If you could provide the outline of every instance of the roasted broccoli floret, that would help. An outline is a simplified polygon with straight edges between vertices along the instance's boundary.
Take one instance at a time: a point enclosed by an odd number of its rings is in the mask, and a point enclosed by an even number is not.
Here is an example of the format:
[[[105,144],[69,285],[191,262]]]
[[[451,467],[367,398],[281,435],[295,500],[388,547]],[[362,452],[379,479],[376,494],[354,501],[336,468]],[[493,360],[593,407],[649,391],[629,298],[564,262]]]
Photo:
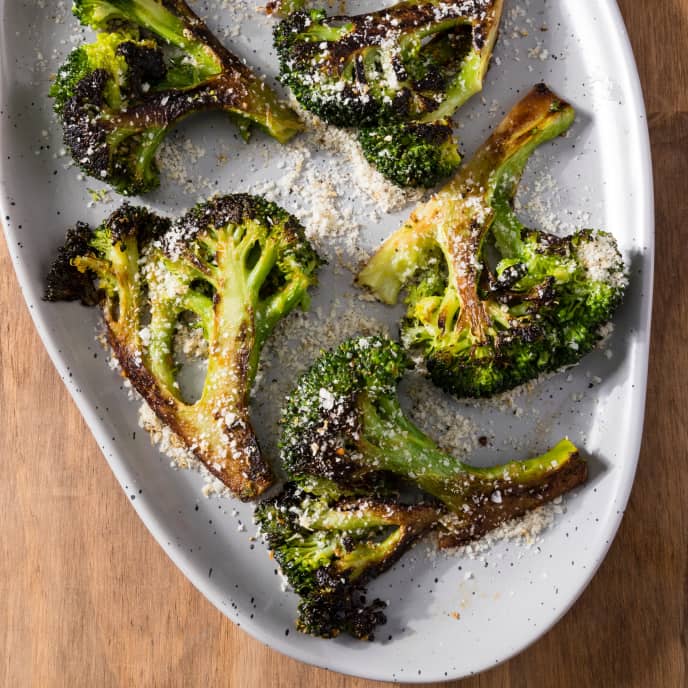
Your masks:
[[[52,302],[80,300],[85,306],[96,306],[99,302],[100,298],[91,276],[75,269],[72,263],[74,258],[92,253],[91,242],[94,236],[89,224],[78,222],[75,227],[67,231],[64,244],[58,248],[57,255],[49,270],[45,292],[45,299]]]
[[[211,471],[242,499],[254,499],[272,483],[271,467],[262,456],[249,417],[249,397],[262,347],[278,320],[298,306],[308,307],[308,288],[314,285],[320,260],[308,242],[298,221],[279,207],[252,195],[222,196],[199,205],[177,221],[170,222],[146,210],[125,205],[92,232],[83,224],[71,233],[48,276],[46,299],[78,299],[91,304],[96,289],[103,309],[108,341],[125,375],[157,415]],[[187,401],[179,384],[175,340],[178,324],[189,317],[196,322],[208,344],[207,371],[200,399]]]
[[[400,327],[403,344],[423,354],[430,376],[437,385],[459,396],[486,397],[532,380],[543,373],[576,363],[600,341],[602,326],[608,323],[621,300],[627,283],[622,259],[612,234],[585,229],[564,238],[523,226],[513,211],[514,197],[527,160],[537,146],[567,131],[574,119],[574,109],[540,84],[512,110],[477,153],[444,188],[414,211],[405,225],[385,242],[360,273],[357,281],[385,303],[395,303],[402,288],[407,287],[407,314]]]
[[[435,122],[426,123],[414,122],[393,122],[374,128],[364,128],[359,131],[358,136],[361,148],[367,160],[385,176],[396,184],[403,187],[429,187],[434,186],[452,174],[459,165],[461,161],[450,120],[440,120]]]
[[[379,11],[355,16],[328,16],[323,9],[294,10],[300,3],[289,2],[286,9],[292,11],[275,29],[274,38],[280,61],[281,78],[304,108],[336,126],[361,128],[360,139],[366,158],[395,183],[406,186],[432,186],[455,170],[460,159],[448,119],[473,95],[481,90],[496,38],[503,5],[502,0],[426,1],[408,0]]]
[[[324,10],[300,10],[292,13],[275,27],[274,39],[280,60],[282,79],[291,89],[301,105],[330,123],[340,126],[374,126],[388,119],[431,122],[451,115],[472,95],[480,90],[496,36],[502,3],[491,0],[444,2],[434,0],[427,2],[402,2],[377,12],[353,16],[328,16]]]
[[[393,498],[353,497],[327,481],[320,481],[308,491],[293,483],[288,484],[282,494],[272,500],[263,502],[257,507],[256,518],[283,573],[294,590],[301,598],[298,609],[297,629],[305,633],[330,639],[344,632],[358,639],[372,640],[375,627],[386,622],[385,603],[378,599],[368,603],[364,585],[392,566],[411,545],[437,521],[439,515],[437,507],[425,504],[403,505]]]
[[[75,0],[73,10],[79,21],[99,32],[94,43],[78,46],[67,58],[50,90],[55,109],[63,126],[65,144],[84,172],[111,185],[125,195],[144,193],[159,186],[159,172],[155,159],[157,149],[172,126],[191,113],[209,110],[227,111],[246,136],[252,123],[258,125],[280,142],[285,142],[301,129],[301,124],[294,112],[279,101],[275,93],[238,58],[226,49],[182,0]]]
[[[588,467],[570,440],[563,440],[542,456],[488,468],[470,466],[445,453],[404,415],[397,396],[397,385],[410,363],[401,346],[383,337],[361,337],[348,340],[335,349],[322,354],[298,382],[288,399],[282,418],[281,460],[292,480],[308,485],[312,476],[332,481],[348,489],[373,485],[389,474],[402,478],[441,501],[452,514],[452,532],[447,541],[462,542],[479,536],[505,521],[520,515],[560,495],[585,481]]]

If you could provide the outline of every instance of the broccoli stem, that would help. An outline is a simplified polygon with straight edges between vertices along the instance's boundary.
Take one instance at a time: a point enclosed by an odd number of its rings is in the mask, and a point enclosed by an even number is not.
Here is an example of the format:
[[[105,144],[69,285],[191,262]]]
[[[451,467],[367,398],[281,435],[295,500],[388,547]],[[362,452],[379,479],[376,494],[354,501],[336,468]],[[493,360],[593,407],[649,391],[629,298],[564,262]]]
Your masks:
[[[400,291],[420,267],[424,265],[428,254],[437,244],[431,232],[423,231],[413,222],[409,222],[391,236],[378,250],[357,277],[357,283],[370,289],[381,302],[392,305],[397,302]]]
[[[82,272],[92,271],[96,274],[107,274],[103,267],[109,263],[109,271],[112,277],[100,287],[105,289],[110,297],[105,315],[109,330],[116,337],[133,349],[138,344],[139,316],[141,301],[141,289],[138,277],[139,265],[139,252],[136,237],[129,236],[113,243],[100,241],[97,237],[92,243],[105,254],[103,260],[87,256],[80,256],[74,259],[74,266]]]
[[[151,325],[149,329],[150,334],[148,348],[149,365],[152,373],[164,386],[168,393],[180,400],[180,395],[176,380],[173,350],[173,341],[177,320],[180,310],[174,299],[159,299],[151,304]]]
[[[184,291],[180,296],[164,297],[166,286],[156,284],[158,277],[154,271],[148,277],[152,290],[162,295],[151,303],[151,318],[147,356],[147,365],[155,377],[162,383],[169,394],[182,401],[180,390],[176,381],[176,368],[173,355],[174,347],[173,341],[179,317],[183,312],[188,311],[195,314],[199,319],[205,338],[208,342],[213,325],[213,304],[211,299],[191,288],[191,284],[196,275],[190,272],[185,279],[181,279],[181,271],[169,261],[163,261],[166,265],[166,269],[179,277],[179,289]]]
[[[354,25],[350,22],[339,26],[331,26],[320,24],[310,25],[306,34],[301,34],[306,41],[311,42],[336,42],[340,40],[354,29]]]
[[[513,461],[506,464],[485,468],[470,466],[441,451],[434,442],[406,418],[397,400],[388,398],[377,400],[374,404],[365,396],[359,400],[363,423],[362,439],[358,442],[364,457],[361,461],[375,470],[389,471],[414,482],[422,489],[440,500],[453,512],[463,516],[469,511],[478,523],[481,510],[491,511],[497,505],[503,505],[501,521],[517,516],[525,511],[521,504],[527,491],[530,501],[543,502],[563,492],[558,476],[571,464],[577,470],[584,470],[585,463],[579,459],[576,447],[567,439],[562,440],[550,450],[540,456],[523,461]]]
[[[464,60],[460,76],[448,89],[445,98],[436,110],[419,118],[420,122],[432,122],[442,118],[451,117],[474,95],[482,90],[487,63],[484,58],[482,51],[473,50]]]
[[[131,163],[129,175],[111,183],[122,193],[130,193],[134,178],[133,188],[142,192],[156,187],[158,182],[158,172],[155,162],[155,155],[170,127],[200,110],[221,110],[233,116],[239,116],[258,125],[281,143],[285,142],[301,129],[301,123],[293,112],[278,101],[259,79],[236,72],[228,72],[212,78],[190,89],[160,91],[153,94],[142,104],[117,113],[102,116],[108,125],[107,148],[114,155],[123,156],[128,139],[136,139],[130,146],[137,156]]]
[[[256,312],[256,340],[258,344],[258,350],[268,338],[285,312],[289,312],[300,304],[304,309],[308,307],[309,301],[306,289],[308,280],[302,276],[293,278],[284,289],[273,296]],[[256,370],[258,359],[252,362],[252,370]]]
[[[347,580],[354,582],[369,569],[384,562],[407,536],[406,530],[400,525],[391,524],[389,517],[367,508],[365,501],[356,508],[348,511],[345,504],[335,509],[327,509],[304,519],[303,526],[318,533],[317,540],[320,551],[318,557],[322,557],[323,530],[331,540],[330,548],[324,552],[337,554],[336,567],[341,571],[347,571]],[[350,538],[354,541],[359,540],[353,548],[344,546],[343,537]],[[379,530],[379,538],[372,538],[376,530]],[[387,528],[394,528],[390,533],[384,534]]]
[[[372,568],[384,563],[399,546],[407,536],[405,529],[399,525],[381,542],[373,542],[367,541],[357,544],[353,550],[340,557],[338,565],[342,570],[350,572],[349,580],[354,582]]]
[[[496,169],[491,184],[491,192],[487,198],[495,212],[494,221],[491,228],[497,247],[505,259],[522,255],[522,243],[521,238],[524,226],[518,219],[513,210],[513,202],[527,162],[538,146],[564,133],[572,125],[575,114],[571,107],[560,110],[561,115],[546,125],[535,124],[530,134],[512,156],[503,160]]]
[[[152,176],[156,179],[157,175],[150,175],[149,171],[153,168],[156,152],[165,137],[168,127],[161,127],[146,130],[145,135],[145,140],[137,157],[134,172],[135,177],[141,179],[149,180]]]
[[[495,212],[492,227],[492,232],[496,246],[503,258],[515,258],[523,254],[523,242],[521,238],[525,227],[517,217],[512,208],[513,197],[503,192],[502,186],[498,186],[493,197],[492,206]]]
[[[217,402],[218,390],[222,390],[229,406],[245,407],[247,403],[247,395],[250,389],[251,371],[247,362],[254,342],[254,329],[251,315],[252,293],[246,278],[243,261],[238,260],[236,256],[222,250],[224,244],[219,244],[216,254],[218,281],[217,293],[221,295],[219,307],[215,307],[215,316],[212,324],[207,373],[201,398],[198,403],[211,415]],[[242,390],[238,399],[237,390]],[[224,285],[232,285],[231,290]]]
[[[302,127],[294,113],[278,101],[258,78],[238,72],[227,72],[214,77],[190,89],[160,91],[153,94],[142,104],[107,118],[113,130],[113,143],[117,143],[130,136],[144,132],[153,132],[153,136],[146,148],[146,155],[151,158],[167,130],[188,115],[201,109],[206,110],[218,109],[248,119],[262,127],[281,143],[287,142]]]

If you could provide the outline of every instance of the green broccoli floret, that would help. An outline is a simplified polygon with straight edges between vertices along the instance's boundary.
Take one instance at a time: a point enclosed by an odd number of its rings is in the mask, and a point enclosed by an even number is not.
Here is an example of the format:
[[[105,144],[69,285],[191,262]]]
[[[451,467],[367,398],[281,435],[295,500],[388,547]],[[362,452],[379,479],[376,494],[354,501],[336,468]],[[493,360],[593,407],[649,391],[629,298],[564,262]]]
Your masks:
[[[321,355],[299,381],[288,399],[282,416],[281,459],[291,480],[308,485],[313,477],[330,480],[349,490],[377,484],[387,473],[404,479],[443,503],[451,514],[452,532],[446,538],[447,542],[462,542],[480,536],[505,521],[521,515],[584,482],[587,477],[587,465],[571,442],[564,439],[542,456],[488,468],[470,466],[441,451],[432,440],[407,419],[399,403],[396,387],[410,363],[400,345],[381,337],[361,337],[348,340],[335,349]]]
[[[422,354],[433,382],[458,396],[483,397],[513,388],[542,374],[577,362],[599,342],[601,329],[611,318],[627,287],[624,265],[615,240],[609,233],[585,229],[564,238],[524,227],[513,212],[513,200],[527,160],[537,146],[567,131],[574,119],[574,109],[543,86],[539,85],[511,112],[468,164],[433,198],[416,209],[407,223],[384,243],[359,274],[358,281],[386,303],[395,303],[403,286],[407,286],[407,314],[401,326],[402,343]]]
[[[297,10],[275,27],[274,39],[280,60],[281,76],[301,105],[330,123],[340,126],[374,126],[390,118],[403,121],[414,120],[430,122],[450,116],[472,95],[479,91],[488,65],[501,13],[501,3],[488,0],[469,3],[432,0],[428,2],[402,2],[380,11],[354,16],[328,16],[324,10]]]
[[[392,181],[400,185],[431,186],[454,171],[460,161],[450,131],[449,118],[473,95],[481,90],[496,38],[503,5],[502,0],[477,0],[473,2],[430,0],[426,2],[408,0],[379,11],[355,16],[327,16],[326,11],[296,9],[274,28],[274,42],[279,56],[281,78],[301,105],[330,124],[363,129],[360,139],[367,159]],[[443,149],[438,153],[424,143],[431,131],[440,136]],[[382,145],[390,134],[403,134],[391,147]],[[286,9],[293,10],[299,3],[289,2]],[[437,125],[424,130],[421,125]]]
[[[84,172],[111,185],[125,195],[144,193],[159,186],[159,172],[155,159],[157,149],[172,126],[190,114],[208,110],[221,110],[228,113],[245,134],[252,123],[259,126],[283,144],[302,128],[295,113],[279,101],[275,93],[238,58],[226,49],[182,0],[74,0],[74,13],[81,22],[99,32],[95,42],[77,47],[68,57],[50,90],[56,111],[63,125],[65,145]]]
[[[249,417],[249,397],[263,345],[279,319],[297,307],[308,307],[308,289],[315,284],[320,260],[308,242],[298,221],[279,207],[255,196],[237,195],[216,198],[199,205],[174,223],[143,209],[125,205],[91,233],[83,224],[71,234],[48,276],[46,299],[78,299],[92,304],[96,288],[103,311],[109,343],[126,376],[156,414],[217,477],[242,499],[253,499],[273,483],[270,466],[261,454]],[[196,320],[208,345],[207,371],[200,399],[186,402],[179,384],[175,353],[175,334],[179,323],[190,317]]]
[[[436,521],[439,515],[438,509],[426,504],[404,505],[397,500],[348,496],[333,483],[321,481],[318,490],[309,491],[291,482],[278,497],[258,505],[255,517],[283,573],[294,590],[301,598],[298,609],[297,629],[303,632],[328,639],[345,632],[356,638],[372,641],[374,629],[385,622],[385,603],[378,599],[368,603],[364,585],[392,566]]]
[[[459,165],[461,160],[450,120],[440,120],[432,123],[406,122],[394,122],[374,128],[363,128],[358,131],[358,138],[363,152],[367,160],[385,176],[396,184],[403,187],[432,187],[453,173]]]
[[[91,277],[87,274],[75,269],[72,263],[73,259],[90,253],[93,233],[89,225],[79,221],[75,227],[67,231],[64,244],[57,250],[57,256],[51,265],[46,282],[45,299],[52,302],[57,301],[69,301],[80,300],[85,306],[96,306],[99,302],[99,295]]]

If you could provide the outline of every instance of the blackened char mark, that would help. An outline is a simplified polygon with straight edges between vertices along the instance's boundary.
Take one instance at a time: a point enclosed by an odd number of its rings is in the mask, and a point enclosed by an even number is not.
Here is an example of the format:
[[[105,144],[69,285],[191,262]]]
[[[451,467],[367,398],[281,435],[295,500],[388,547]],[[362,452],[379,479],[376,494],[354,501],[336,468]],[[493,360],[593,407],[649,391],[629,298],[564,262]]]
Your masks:
[[[44,300],[52,302],[57,301],[69,301],[80,300],[84,306],[96,306],[100,300],[100,295],[94,284],[94,276],[90,271],[82,272],[71,263],[76,257],[88,255],[92,250],[90,244],[92,232],[88,224],[81,222],[77,222],[76,226],[68,230],[63,245],[58,249],[56,258],[51,265],[47,276]]]
[[[98,125],[98,116],[105,103],[104,92],[111,75],[106,69],[96,69],[79,81],[74,90],[74,94],[65,104],[63,111],[63,138],[65,146],[71,150],[74,157],[84,169],[97,175],[103,170],[109,170],[109,149],[107,143],[108,128]]]
[[[119,45],[117,49],[117,54],[123,56],[128,66],[128,84],[131,91],[139,97],[146,92],[144,84],[156,84],[164,78],[167,72],[163,54],[159,48],[141,46],[131,41],[127,41]]]

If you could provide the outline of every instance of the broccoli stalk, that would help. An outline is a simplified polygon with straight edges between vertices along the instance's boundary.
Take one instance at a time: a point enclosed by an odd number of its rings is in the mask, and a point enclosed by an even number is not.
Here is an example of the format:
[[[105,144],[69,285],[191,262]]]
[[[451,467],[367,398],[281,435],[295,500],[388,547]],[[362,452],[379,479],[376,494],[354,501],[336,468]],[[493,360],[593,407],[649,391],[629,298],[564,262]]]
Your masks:
[[[359,140],[366,158],[386,176],[399,185],[432,186],[455,170],[460,162],[449,119],[470,97],[481,90],[496,38],[503,5],[502,0],[478,0],[469,3],[407,0],[380,11],[354,16],[329,16],[322,10],[294,10],[300,3],[287,3],[289,14],[275,29],[274,38],[280,61],[281,78],[302,106],[331,124],[359,129]],[[443,145],[428,145],[428,138],[439,136]]]
[[[451,514],[451,532],[444,537],[445,544],[469,540],[560,495],[585,481],[587,477],[587,465],[571,442],[564,439],[543,455],[524,461],[516,461],[490,468],[479,468],[468,465],[441,451],[432,440],[407,419],[399,403],[396,388],[410,362],[399,345],[381,337],[363,337],[348,340],[334,350],[322,354],[298,382],[288,399],[282,418],[283,433],[280,442],[282,462],[292,480],[308,485],[313,477],[330,480],[348,489],[374,484],[389,473],[412,483],[441,502]]]
[[[305,238],[301,224],[282,209],[257,197],[239,195],[216,198],[198,206],[172,224],[142,209],[124,206],[93,232],[81,224],[78,242],[72,233],[49,274],[46,298],[91,300],[93,288],[84,293],[84,274],[93,279],[99,292],[110,345],[127,378],[163,422],[172,429],[207,468],[242,499],[253,499],[272,484],[272,473],[259,448],[249,417],[249,398],[263,344],[280,318],[296,307],[308,307],[308,290],[315,282],[320,261]],[[187,316],[195,318],[208,344],[207,371],[201,395],[197,401],[186,401],[178,382],[174,340],[180,321]]]
[[[383,610],[386,605],[379,599],[367,603],[364,585],[391,567],[439,518],[438,508],[426,504],[404,505],[392,498],[352,497],[333,483],[321,480],[316,490],[305,490],[291,482],[277,498],[258,504],[256,518],[283,573],[296,593],[302,597],[298,609],[297,629],[305,633],[330,639],[344,632],[358,639],[373,640],[375,627],[386,622]]]
[[[96,42],[76,47],[60,70],[50,92],[55,102],[55,109],[63,125],[65,143],[84,172],[109,183],[122,194],[130,195],[150,191],[159,185],[159,172],[155,159],[158,147],[172,126],[190,114],[207,110],[220,110],[229,113],[245,135],[251,124],[257,124],[283,144],[302,128],[296,114],[280,102],[275,93],[238,58],[226,49],[182,0],[75,0],[74,13],[81,22],[99,31]]]
[[[545,373],[577,362],[599,342],[601,326],[609,321],[622,297],[626,284],[623,261],[611,234],[583,229],[565,238],[526,228],[513,213],[513,200],[526,163],[536,147],[567,131],[574,119],[574,109],[542,85],[538,85],[511,112],[468,164],[438,193],[415,210],[405,225],[385,242],[358,275],[357,283],[370,289],[383,303],[396,303],[401,289],[408,285],[407,313],[401,327],[402,342],[422,354],[434,383],[459,396],[483,397],[512,388]],[[493,270],[489,253],[493,248],[498,257]]]

